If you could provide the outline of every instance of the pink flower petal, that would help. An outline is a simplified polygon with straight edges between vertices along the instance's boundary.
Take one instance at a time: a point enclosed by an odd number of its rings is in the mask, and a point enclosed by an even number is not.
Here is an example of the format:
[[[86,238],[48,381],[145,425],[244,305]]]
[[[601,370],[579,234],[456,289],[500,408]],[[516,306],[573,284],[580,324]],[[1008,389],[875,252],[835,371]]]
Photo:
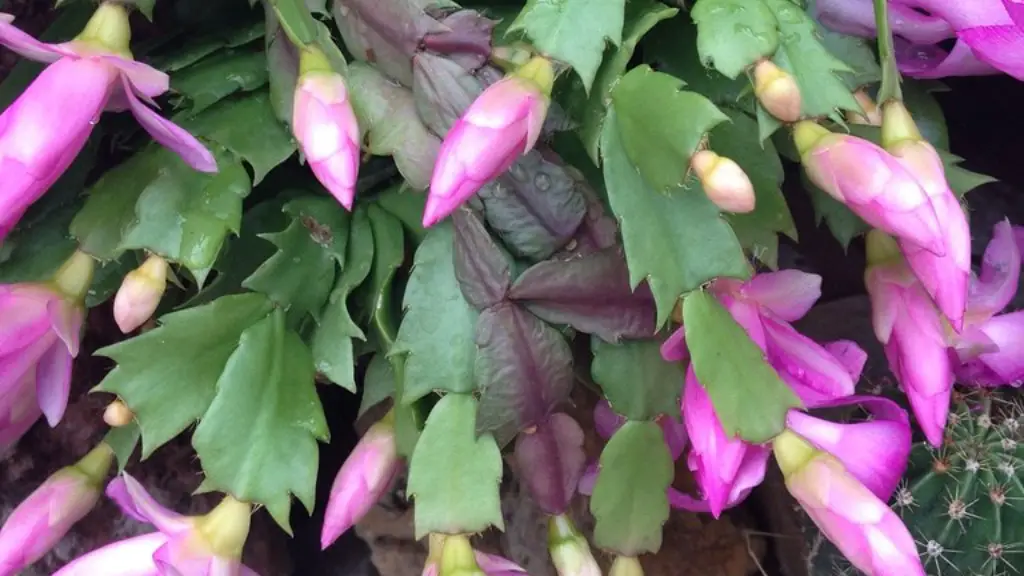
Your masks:
[[[170,121],[164,118],[144,104],[134,93],[127,77],[122,77],[122,84],[124,93],[127,97],[133,114],[137,120],[156,141],[179,155],[184,161],[197,170],[209,173],[217,173],[217,164],[211,152],[200,142],[188,132]]]
[[[117,503],[124,513],[138,520],[152,524],[164,534],[171,535],[182,533],[191,529],[193,525],[189,519],[162,506],[148,493],[144,487],[127,473],[124,473],[107,484],[106,495]]]
[[[821,296],[821,277],[815,274],[811,274],[796,270],[783,270],[778,272],[757,274],[743,286],[742,292],[745,297],[756,302],[784,321],[793,322],[804,316]]]
[[[148,65],[134,60],[125,59],[115,55],[103,55],[103,59],[117,68],[128,81],[131,87],[151,104],[153,99],[169,90],[169,78],[167,74]]]
[[[1020,0],[1003,0],[1004,8],[1017,27],[1024,27],[1024,1]]]
[[[56,46],[38,41],[12,24],[14,17],[9,14],[0,13],[0,44],[26,58],[47,63],[54,62],[64,55]]]
[[[56,338],[52,338],[52,343],[46,351],[40,356],[36,365],[36,389],[39,406],[51,427],[55,427],[62,418],[68,403],[71,382],[72,368],[72,357],[63,343]]]
[[[688,350],[686,346],[685,331],[684,327],[680,326],[662,344],[660,350],[663,359],[669,362],[685,362],[688,358]]]
[[[849,373],[854,383],[858,382],[868,358],[867,354],[857,343],[850,340],[838,340],[824,344],[824,348],[835,357],[837,361],[845,367]]]
[[[871,0],[819,0],[815,5],[816,18],[827,28],[844,34],[865,37],[876,37],[876,30],[873,6]],[[922,13],[900,3],[890,1],[889,6],[890,24],[893,34],[904,37],[916,43],[931,44],[939,42],[954,35],[953,30],[949,23],[940,18]]]
[[[1024,310],[994,317],[978,327],[999,349],[995,352],[981,354],[977,359],[1002,379],[1003,383],[1018,385],[1019,381],[1024,379]]]
[[[1021,254],[1015,238],[1014,229],[1007,219],[995,224],[992,240],[986,248],[983,259],[980,276],[973,279],[970,287],[968,316],[971,322],[982,322],[998,313],[1007,306],[1016,293],[1021,270]]]
[[[605,400],[601,400],[595,406],[593,416],[595,429],[599,436],[607,440],[626,422],[626,418],[614,412],[609,403]]]
[[[978,59],[989,64],[1019,80],[1024,80],[1024,30],[1014,25],[1003,25],[1001,26],[983,26],[965,29],[958,32],[959,38],[970,46],[972,51]]]
[[[959,40],[954,46],[951,52],[947,52],[938,46],[932,45],[914,45],[896,42],[896,57],[900,72],[908,76],[921,79],[931,79],[952,76],[977,76],[998,74],[999,70],[989,64],[978,59],[965,41]]]
[[[157,532],[116,542],[89,553],[74,560],[56,572],[52,576],[95,576],[101,574],[105,576],[161,576],[153,559],[154,553],[168,541],[167,535]]]
[[[854,394],[856,382],[851,378],[850,371],[831,354],[821,346],[798,332],[786,323],[764,317],[763,324],[766,336],[768,361],[809,407],[825,401]]]

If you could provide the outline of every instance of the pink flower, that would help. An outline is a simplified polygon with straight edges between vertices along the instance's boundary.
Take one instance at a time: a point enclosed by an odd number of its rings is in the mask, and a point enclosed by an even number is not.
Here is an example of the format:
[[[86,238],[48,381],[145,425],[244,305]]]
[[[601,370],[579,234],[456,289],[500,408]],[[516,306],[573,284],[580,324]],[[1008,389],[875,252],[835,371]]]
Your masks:
[[[103,111],[129,109],[155,140],[173,150],[197,170],[216,172],[216,163],[210,152],[186,131],[160,116],[145,104],[168,89],[168,75],[133,60],[127,49],[130,33],[125,7],[104,2],[76,40],[60,44],[41,43],[12,25],[13,16],[0,13],[0,42],[23,56],[50,64],[18,99],[0,115],[0,171],[4,176],[0,186],[0,242],[32,203],[39,199],[67,168],[82,148]]]
[[[67,405],[71,382],[72,360],[77,354],[84,311],[81,301],[91,281],[94,262],[88,255],[77,251],[62,267],[50,284],[0,285],[0,449],[15,443],[41,412],[51,426],[56,426],[63,416]],[[30,400],[38,403],[38,410],[30,405]]]
[[[816,19],[827,28],[844,34],[865,37],[872,37],[876,36],[875,17],[872,0],[819,0],[815,3],[814,10]],[[890,26],[893,33],[917,44],[934,44],[955,36],[955,32],[949,22],[936,15],[919,12],[905,2],[895,0],[888,3]]]
[[[832,197],[841,202],[871,226],[928,250],[939,256],[945,255],[944,230],[927,193],[913,174],[896,158],[872,142],[846,134],[832,133],[811,121],[802,121],[795,126],[794,137],[807,176],[816,185]]]
[[[946,333],[937,310],[923,287],[902,259],[893,241],[876,230],[868,234],[868,268],[866,272],[866,285],[872,304],[873,327],[877,338],[883,345],[890,367],[907,395],[919,424],[930,442],[936,446],[941,445],[949,408],[949,404],[953,383],[952,364],[947,349],[949,345]]]
[[[76,523],[92,510],[99,498],[102,485],[112,461],[113,453],[107,445],[100,444],[76,464],[62,469],[52,475],[11,513],[0,530],[0,576],[12,576],[38,560],[53,548]]]
[[[995,226],[992,240],[985,250],[980,276],[972,279],[968,303],[966,327],[954,344],[959,363],[955,372],[963,381],[981,386],[996,386],[1006,384],[1019,386],[1024,374],[1024,311],[997,315],[1010,301],[1016,293],[1021,269],[1021,253],[1020,244],[1024,239],[1024,228],[1011,227],[1008,221],[1002,221]]]
[[[117,503],[126,515],[155,526],[160,532],[136,537],[110,544],[76,559],[56,572],[54,576],[93,576],[100,574],[111,576],[216,576],[230,574],[256,576],[255,572],[240,563],[241,552],[249,527],[250,506],[228,496],[206,516],[188,517],[177,514],[163,507],[150,496],[142,486],[129,475],[125,474],[111,482],[107,488],[107,495]]]
[[[925,576],[924,571],[917,554],[916,544],[907,529],[896,514],[833,455],[817,449],[793,431],[786,431],[774,440],[773,449],[784,476],[787,488],[822,532],[844,555],[857,568],[870,576]],[[861,454],[862,459],[875,457],[871,452]]]
[[[360,162],[360,132],[344,80],[341,76],[332,70],[324,55],[315,48],[307,48],[302,53],[301,60],[303,73],[299,78],[295,91],[292,122],[293,132],[314,174],[324,187],[347,209],[351,210],[353,203]]]
[[[882,139],[885,149],[915,177],[929,198],[943,233],[943,253],[938,255],[905,239],[899,242],[908,264],[938,308],[949,320],[957,332],[962,331],[971,269],[971,236],[966,216],[957,198],[948,185],[942,160],[932,145],[924,140],[908,110],[901,102],[893,101],[883,105]]]
[[[853,396],[828,403],[821,407],[835,407],[858,404],[868,412],[870,418],[865,421],[841,424],[820,419],[798,410],[791,410],[787,417],[786,426],[819,450],[827,452],[840,461],[849,473],[870,490],[882,501],[888,501],[905,472],[912,443],[911,430],[907,413],[891,400],[870,396]]]
[[[390,487],[398,471],[398,460],[393,417],[391,413],[372,426],[361,439],[338,473],[331,488],[321,535],[321,545],[324,550],[363,517]]]
[[[517,71],[488,87],[469,107],[444,138],[435,166],[423,218],[423,225],[428,227],[442,220],[473,195],[484,185],[508,169],[518,157],[532,149],[539,138],[549,104],[553,73],[552,64],[542,57],[536,57]]]

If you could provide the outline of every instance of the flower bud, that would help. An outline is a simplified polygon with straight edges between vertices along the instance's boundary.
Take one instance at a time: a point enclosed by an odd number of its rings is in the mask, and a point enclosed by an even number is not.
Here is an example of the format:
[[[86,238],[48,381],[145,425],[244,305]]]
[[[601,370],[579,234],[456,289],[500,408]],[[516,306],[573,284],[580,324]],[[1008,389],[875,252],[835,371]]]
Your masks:
[[[711,150],[700,150],[691,159],[691,166],[701,182],[705,193],[712,202],[721,209],[729,212],[744,213],[752,211],[755,206],[755,196],[753,186],[748,176],[736,162],[728,158],[720,156]]]
[[[131,332],[140,326],[153,315],[166,288],[168,267],[167,261],[154,253],[143,264],[126,275],[115,297],[113,309],[115,321],[123,333]]]
[[[481,570],[476,560],[476,555],[467,537],[462,535],[447,536],[444,542],[441,559],[439,576],[486,576],[485,572]]]
[[[601,576],[601,572],[592,554],[587,540],[575,527],[570,519],[563,514],[549,518],[548,545],[552,560],[559,576]]]
[[[360,147],[361,135],[344,79],[332,69],[326,57],[318,48],[311,46],[303,49],[300,59],[300,76],[295,89],[292,122],[293,133],[311,169],[318,180],[345,208],[351,210],[360,162]]]
[[[389,488],[398,470],[398,462],[393,413],[389,412],[384,418],[370,427],[343,464],[332,485],[321,535],[321,545],[324,550],[363,517]]]
[[[845,115],[848,122],[854,124],[880,126],[882,123],[882,116],[881,111],[873,99],[862,89],[854,92],[854,97],[863,110],[864,114],[851,111],[846,111]]]
[[[802,115],[802,101],[799,88],[793,76],[784,71],[770,60],[762,60],[754,67],[755,89],[755,94],[763,107],[776,118],[784,122],[796,122]]]
[[[103,419],[106,424],[112,427],[121,427],[130,424],[134,418],[133,412],[120,400],[115,400],[106,407],[103,415]]]
[[[38,560],[52,549],[77,522],[93,509],[99,498],[103,481],[108,473],[114,454],[108,445],[101,443],[77,463],[62,469],[52,475],[10,514],[0,531],[0,574],[16,574]]]
[[[609,572],[609,576],[643,576],[644,572],[639,560],[635,557],[619,556],[614,561]]]

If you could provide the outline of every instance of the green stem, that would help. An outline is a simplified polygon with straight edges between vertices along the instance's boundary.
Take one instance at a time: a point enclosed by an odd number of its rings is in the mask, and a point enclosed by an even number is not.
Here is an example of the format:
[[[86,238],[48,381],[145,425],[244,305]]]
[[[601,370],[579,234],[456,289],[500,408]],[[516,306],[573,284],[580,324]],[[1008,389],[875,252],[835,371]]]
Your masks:
[[[880,106],[889,101],[902,101],[901,80],[895,58],[892,34],[890,28],[886,0],[873,0],[874,6],[879,52],[882,70],[882,80],[877,99]]]

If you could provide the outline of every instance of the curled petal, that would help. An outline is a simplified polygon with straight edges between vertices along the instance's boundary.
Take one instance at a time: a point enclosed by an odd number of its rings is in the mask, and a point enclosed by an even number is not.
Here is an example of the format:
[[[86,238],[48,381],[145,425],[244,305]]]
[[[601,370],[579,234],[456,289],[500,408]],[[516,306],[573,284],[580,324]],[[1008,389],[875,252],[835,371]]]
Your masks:
[[[865,37],[876,37],[875,17],[872,2],[868,0],[823,0],[815,3],[816,17],[825,27],[844,34]],[[910,7],[898,2],[890,2],[889,7],[890,24],[893,34],[906,38],[914,42],[924,44],[933,44],[954,36],[953,26],[941,18],[919,12]]]
[[[997,351],[982,353],[976,357],[967,368],[977,370],[983,367],[987,369],[984,377],[975,374],[970,380],[981,385],[1006,384],[1019,385],[1024,376],[1024,310],[993,317],[976,328],[995,345]]]
[[[168,537],[160,532],[156,532],[116,542],[86,554],[74,560],[56,572],[52,576],[95,576],[99,574],[106,576],[160,576],[153,558],[154,553],[168,542]]]
[[[64,56],[67,51],[62,49],[58,46],[41,42],[21,30],[12,24],[14,18],[11,14],[0,13],[0,44],[26,58],[47,63],[54,62]]]
[[[1014,227],[1010,225],[1008,219],[995,224],[992,239],[985,250],[980,275],[972,281],[970,288],[968,313],[970,322],[982,322],[996,314],[1008,305],[1016,293],[1021,269],[1021,254],[1016,240]]]
[[[523,568],[511,561],[503,557],[484,553],[478,551],[474,551],[475,559],[480,569],[488,576],[503,576],[526,575],[527,573]]]
[[[118,69],[131,87],[145,98],[148,103],[152,104],[151,100],[167,92],[169,88],[169,76],[165,73],[141,62],[112,55],[104,55],[103,59]]]
[[[47,421],[51,427],[56,427],[62,418],[66,409],[69,397],[71,382],[73,358],[63,343],[53,336],[50,345],[39,358],[35,366],[36,382],[36,391],[40,410],[46,417]]]
[[[684,362],[688,357],[688,349],[686,348],[685,329],[681,326],[669,336],[661,346],[660,350],[663,359],[669,362]]]
[[[821,277],[815,274],[811,274],[796,270],[783,270],[778,272],[757,274],[743,286],[742,291],[744,296],[762,306],[781,319],[790,322],[796,321],[805,315],[821,296]]]
[[[824,344],[824,348],[835,357],[837,361],[845,367],[855,384],[859,380],[862,373],[868,357],[867,354],[857,343],[850,340],[838,340]]]
[[[825,401],[850,395],[854,393],[856,383],[851,376],[850,370],[820,345],[798,332],[787,323],[764,318],[763,323],[766,336],[768,361],[792,388],[806,405],[813,406]]]
[[[178,514],[160,505],[145,489],[142,485],[129,475],[125,473],[111,481],[107,486],[106,495],[117,503],[124,513],[140,521],[151,524],[164,533],[172,535],[190,530],[193,526],[192,522],[186,517]]]
[[[191,134],[169,120],[164,118],[144,104],[133,91],[132,86],[127,77],[122,77],[122,84],[123,90],[133,114],[137,120],[156,141],[179,155],[184,161],[197,170],[209,173],[217,173],[217,164],[211,152]]]
[[[897,486],[905,470],[911,447],[911,431],[908,416],[897,404],[885,398],[866,396],[853,396],[825,403],[820,407],[833,407],[859,405],[867,410],[871,418],[867,421],[843,424],[835,423],[820,419],[798,410],[791,410],[787,417],[787,427],[808,441],[817,448],[828,452],[838,459],[852,475],[883,501],[887,501]]]
[[[965,29],[958,32],[959,38],[970,47],[972,52],[978,59],[1019,80],[1024,80],[1024,30],[1015,25],[1003,25],[999,26],[982,26]]]
[[[896,58],[900,71],[908,76],[921,79],[931,79],[952,76],[977,76],[998,74],[999,70],[989,64],[978,59],[967,43],[961,40],[954,44],[952,51],[948,52],[936,45],[912,44],[896,42]]]

